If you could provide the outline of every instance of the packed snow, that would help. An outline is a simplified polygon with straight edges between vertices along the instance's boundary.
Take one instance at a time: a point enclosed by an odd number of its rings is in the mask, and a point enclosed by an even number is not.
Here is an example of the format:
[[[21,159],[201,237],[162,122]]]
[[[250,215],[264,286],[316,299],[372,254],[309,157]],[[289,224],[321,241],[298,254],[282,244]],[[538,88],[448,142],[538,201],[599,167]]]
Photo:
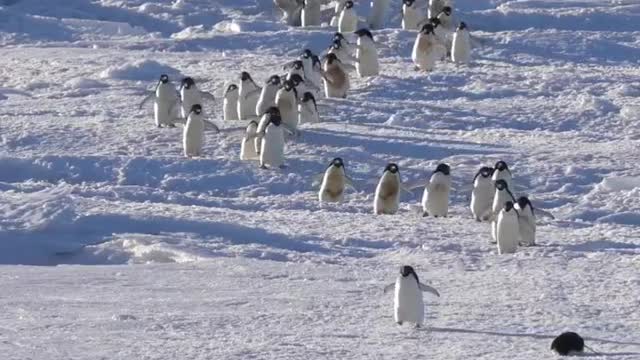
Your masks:
[[[0,0],[0,200],[0,357],[7,359],[400,359],[549,359],[551,340],[565,330],[580,333],[599,359],[640,359],[640,111],[640,2],[629,0],[455,0],[454,13],[471,29],[472,61],[468,67],[440,61],[432,73],[416,72],[410,56],[417,32],[400,30],[401,1],[393,2],[385,28],[373,32],[380,59],[381,75],[362,79],[351,71],[352,88],[345,99],[318,99],[321,123],[302,124],[299,136],[287,141],[285,169],[260,169],[256,162],[239,161],[239,152],[246,121],[223,121],[222,92],[246,70],[259,85],[307,48],[322,54],[336,29],[327,25],[304,28],[286,26],[271,0]],[[488,223],[475,222],[468,208],[475,171],[505,159],[514,175],[515,194],[527,195],[544,216],[538,216],[536,247],[519,247],[515,254],[498,255]],[[220,134],[208,132],[202,158],[183,157],[182,128],[156,128],[151,107],[137,108],[164,72],[178,88],[182,76],[192,76],[201,90],[213,93],[217,100],[203,103],[210,120],[221,128]],[[448,218],[422,217],[422,188],[402,194],[399,213],[387,216],[373,215],[374,189],[383,169],[390,162],[397,163],[404,183],[425,182],[439,163],[450,164],[453,186]],[[437,289],[441,297],[425,296],[425,326],[419,329],[393,322],[393,295],[382,290],[396,279],[401,265],[413,265],[422,282]],[[334,157],[341,157],[354,184],[342,203],[320,205],[314,180]],[[357,14],[365,20],[370,1],[357,1]]]

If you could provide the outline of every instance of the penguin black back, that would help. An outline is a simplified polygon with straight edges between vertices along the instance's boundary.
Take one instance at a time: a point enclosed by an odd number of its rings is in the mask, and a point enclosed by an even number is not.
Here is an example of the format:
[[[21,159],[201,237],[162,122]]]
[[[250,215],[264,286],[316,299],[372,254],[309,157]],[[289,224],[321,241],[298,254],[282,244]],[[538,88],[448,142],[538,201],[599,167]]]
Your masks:
[[[480,168],[480,169],[475,175],[473,180],[475,183],[475,180],[479,177],[477,176],[481,176],[484,178],[488,178],[492,176],[493,174],[494,169],[490,167],[486,167],[487,166]]]
[[[314,107],[316,110],[317,112],[317,106],[316,101],[314,95],[310,92],[305,92],[303,95],[302,99],[302,103],[311,101],[313,103]]]
[[[575,332],[564,332],[554,339],[551,345],[551,349],[555,351],[560,355],[566,356],[574,352],[583,352],[585,347],[583,338]]]
[[[355,34],[359,37],[361,37],[365,36],[373,40],[373,36],[371,32],[368,29],[364,28],[363,28],[356,31],[355,30]]]
[[[421,29],[421,33],[424,34],[430,34],[428,33],[434,34],[434,26],[430,23],[426,23]]]

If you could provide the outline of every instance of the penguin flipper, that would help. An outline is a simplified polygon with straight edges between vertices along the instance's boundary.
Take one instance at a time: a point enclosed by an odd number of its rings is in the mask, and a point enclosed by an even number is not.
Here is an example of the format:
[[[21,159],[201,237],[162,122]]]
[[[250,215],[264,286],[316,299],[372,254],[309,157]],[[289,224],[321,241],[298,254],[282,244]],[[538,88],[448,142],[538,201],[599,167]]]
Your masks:
[[[410,191],[412,190],[408,188],[403,184],[400,186],[400,190],[405,192],[411,195],[414,195],[413,191]]]
[[[209,100],[214,101],[216,100],[214,95],[212,93],[204,91],[199,92],[201,93],[202,98]]]
[[[152,99],[156,98],[155,97],[155,92],[152,92],[146,96],[141,102],[139,105],[139,110],[141,110],[146,103]]]
[[[170,123],[170,124],[175,126],[175,124],[179,124],[186,125],[187,120],[182,118],[173,118]]]
[[[212,122],[207,120],[203,120],[204,124],[205,130],[214,130],[217,132],[215,133],[220,133],[220,131],[219,127]]]
[[[174,112],[177,106],[182,106],[182,103],[180,99],[175,99],[172,103],[170,107],[169,108],[168,113],[171,114]]]
[[[346,176],[345,177],[345,181],[346,185],[350,187],[355,191],[357,191],[357,188],[355,186],[353,181],[350,177]]]
[[[246,99],[247,99],[252,96],[256,94],[261,92],[262,90],[262,88],[258,87],[257,88],[247,93],[244,97]]]
[[[438,291],[434,288],[429,286],[422,283],[419,283],[419,287],[421,291],[426,292],[428,292],[438,297],[440,297],[440,295]]]
[[[323,172],[324,173],[317,174],[313,177],[312,186],[315,187],[319,187],[322,183],[325,173]]]
[[[542,215],[543,217],[547,217],[553,220],[555,220],[555,218],[550,212],[537,208],[535,208],[535,213],[538,214]]]
[[[395,288],[395,283],[392,283],[384,287],[383,292],[384,293],[386,294],[388,292]]]

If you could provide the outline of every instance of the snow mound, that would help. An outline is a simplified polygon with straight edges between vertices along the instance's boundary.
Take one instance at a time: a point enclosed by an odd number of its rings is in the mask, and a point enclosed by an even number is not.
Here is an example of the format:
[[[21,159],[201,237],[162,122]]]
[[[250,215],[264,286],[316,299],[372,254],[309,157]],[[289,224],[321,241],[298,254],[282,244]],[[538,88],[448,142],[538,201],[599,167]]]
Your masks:
[[[102,82],[88,78],[84,78],[80,77],[81,78],[75,78],[68,81],[64,85],[65,88],[70,89],[86,89],[103,88],[109,86]]]
[[[130,80],[152,81],[158,78],[160,74],[166,74],[174,78],[180,78],[180,71],[170,66],[162,64],[152,60],[142,60],[134,62],[110,67],[102,71],[99,75],[100,78],[105,79]]]
[[[278,23],[262,21],[247,21],[233,20],[231,21],[224,21],[217,23],[214,27],[214,29],[220,32],[229,33],[256,32],[266,32],[285,31],[289,28],[286,25]]]

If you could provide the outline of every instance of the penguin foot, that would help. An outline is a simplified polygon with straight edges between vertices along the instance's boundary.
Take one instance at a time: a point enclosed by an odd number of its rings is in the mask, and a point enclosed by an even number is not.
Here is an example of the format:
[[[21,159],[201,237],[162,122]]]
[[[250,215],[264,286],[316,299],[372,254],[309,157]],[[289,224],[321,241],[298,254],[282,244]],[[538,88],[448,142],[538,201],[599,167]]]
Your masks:
[[[402,321],[398,321],[397,324],[397,325],[402,326],[403,324],[403,322]]]
[[[423,212],[422,217],[428,217],[429,216],[428,212]]]
[[[265,169],[266,171],[267,167],[263,164],[261,166],[260,164],[260,169]]]

